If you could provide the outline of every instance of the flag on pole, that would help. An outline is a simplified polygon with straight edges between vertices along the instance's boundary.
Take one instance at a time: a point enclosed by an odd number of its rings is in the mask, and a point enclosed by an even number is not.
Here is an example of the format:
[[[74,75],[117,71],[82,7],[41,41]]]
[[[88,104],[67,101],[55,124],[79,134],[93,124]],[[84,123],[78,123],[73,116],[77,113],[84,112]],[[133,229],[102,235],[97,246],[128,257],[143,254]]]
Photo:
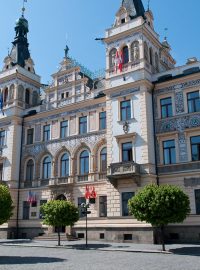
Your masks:
[[[123,52],[122,51],[118,51],[117,49],[116,53],[115,62],[116,73],[117,72],[119,68],[120,72],[122,72],[123,68],[123,63],[124,61],[123,56]]]
[[[86,199],[90,199],[90,194],[89,187],[90,186],[86,185],[85,192],[85,197]]]

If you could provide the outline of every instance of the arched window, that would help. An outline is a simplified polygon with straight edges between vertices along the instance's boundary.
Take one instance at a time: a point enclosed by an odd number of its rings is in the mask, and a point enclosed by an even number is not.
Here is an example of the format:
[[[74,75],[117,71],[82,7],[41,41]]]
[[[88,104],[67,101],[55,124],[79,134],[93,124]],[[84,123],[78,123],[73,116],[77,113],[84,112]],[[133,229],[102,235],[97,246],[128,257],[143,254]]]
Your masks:
[[[12,84],[10,87],[9,94],[9,98],[10,100],[14,99],[14,94],[15,86]]]
[[[83,151],[80,155],[80,174],[83,175],[88,174],[89,172],[89,155],[88,151],[84,150],[86,151]]]
[[[24,99],[24,89],[22,85],[19,85],[18,90],[18,100],[23,101]]]
[[[110,51],[109,56],[109,68],[113,68],[115,66],[115,62],[117,49],[115,48],[114,48]]]
[[[102,149],[100,153],[100,168],[101,172],[105,172],[107,169],[107,151],[106,147]]]
[[[37,106],[38,104],[38,94],[35,90],[33,93],[32,102],[33,106]]]
[[[159,60],[158,55],[159,54],[155,53],[155,63],[156,71],[159,72]]]
[[[26,89],[25,96],[25,103],[29,105],[30,103],[30,93],[29,89]]]
[[[8,88],[5,88],[4,93],[3,100],[5,104],[8,100]]]
[[[123,47],[123,63],[126,64],[129,62],[129,53],[128,46],[124,46],[126,47]]]
[[[51,176],[51,159],[50,157],[46,157],[43,161],[43,179],[49,179]]]
[[[33,180],[34,172],[34,163],[32,159],[31,159],[27,162],[26,171],[26,180],[28,181],[32,181]]]
[[[149,50],[149,61],[152,66],[153,64],[153,51],[151,47]]]
[[[149,61],[149,56],[148,47],[146,42],[144,42],[144,57],[146,61]]]
[[[131,45],[131,61],[136,61],[140,59],[140,54],[139,45],[139,41],[134,41]]]
[[[66,152],[61,158],[61,177],[64,177],[69,176],[69,156]]]

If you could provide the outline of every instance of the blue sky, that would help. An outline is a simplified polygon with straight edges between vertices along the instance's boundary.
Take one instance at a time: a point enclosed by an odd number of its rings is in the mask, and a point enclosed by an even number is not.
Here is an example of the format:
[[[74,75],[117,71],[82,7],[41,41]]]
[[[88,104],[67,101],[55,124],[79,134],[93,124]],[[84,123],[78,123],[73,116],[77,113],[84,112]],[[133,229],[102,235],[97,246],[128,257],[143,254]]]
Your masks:
[[[68,45],[70,48],[70,55],[82,64],[94,71],[105,67],[105,52],[104,45],[95,41],[95,37],[103,37],[105,29],[110,27],[113,24],[116,12],[120,6],[122,0],[27,0],[25,17],[29,20],[29,39],[31,54],[35,64],[35,68],[37,73],[42,76],[42,82],[46,83],[51,80],[50,75],[56,71],[58,66],[64,55],[64,49],[66,42],[66,35]],[[168,40],[172,48],[172,54],[177,61],[177,65],[181,65],[185,63],[187,58],[195,56],[200,60],[200,39],[199,34],[200,22],[199,18],[200,0],[193,0],[189,1],[183,0],[152,0],[150,5],[155,19],[155,29],[160,35],[161,41],[165,35],[164,28],[168,27]],[[1,0],[0,19],[0,55],[1,67],[4,58],[7,54],[7,47],[11,48],[11,43],[14,38],[14,28],[16,19],[20,16],[21,12],[22,0]],[[145,8],[147,7],[147,0],[143,0]]]

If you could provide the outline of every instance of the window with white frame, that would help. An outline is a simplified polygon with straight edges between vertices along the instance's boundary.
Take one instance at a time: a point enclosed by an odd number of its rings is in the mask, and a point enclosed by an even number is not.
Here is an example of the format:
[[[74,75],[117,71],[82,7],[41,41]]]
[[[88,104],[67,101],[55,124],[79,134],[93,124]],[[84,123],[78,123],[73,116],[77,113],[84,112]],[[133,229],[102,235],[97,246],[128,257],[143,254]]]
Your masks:
[[[131,119],[131,101],[129,100],[123,100],[125,101],[121,101],[120,104],[120,117],[121,121],[126,121]]]
[[[1,130],[3,131],[0,131],[0,146],[4,146],[5,144],[5,137],[6,135],[5,130]]]
[[[43,160],[43,165],[42,169],[43,169],[42,173],[43,175],[43,179],[47,179],[51,178],[51,166],[52,166],[51,162],[51,158],[49,156],[47,157]]]
[[[200,136],[195,136],[190,138],[191,144],[191,149],[192,161],[199,161],[200,159]]]
[[[64,153],[66,154],[62,155],[61,160],[61,177],[68,177],[69,175],[69,155],[68,153]]]
[[[175,140],[166,140],[168,141],[163,141],[163,163],[166,165],[171,164],[175,164],[176,162],[176,153],[175,144]]]
[[[43,126],[43,141],[49,141],[50,139],[50,125],[47,125]]]
[[[27,162],[26,169],[26,181],[32,181],[34,176],[34,163],[32,159],[31,159]]]

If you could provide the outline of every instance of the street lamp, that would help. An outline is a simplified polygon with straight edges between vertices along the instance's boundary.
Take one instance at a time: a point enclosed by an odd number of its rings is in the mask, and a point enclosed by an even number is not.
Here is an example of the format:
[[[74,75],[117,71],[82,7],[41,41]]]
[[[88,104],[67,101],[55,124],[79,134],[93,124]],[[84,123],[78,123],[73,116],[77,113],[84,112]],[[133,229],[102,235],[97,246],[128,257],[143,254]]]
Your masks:
[[[87,215],[92,213],[90,212],[92,211],[88,211],[88,210],[90,206],[89,202],[85,203],[82,203],[81,206],[81,210],[84,215],[85,213],[86,221],[86,249],[88,246],[88,235],[87,220]]]

